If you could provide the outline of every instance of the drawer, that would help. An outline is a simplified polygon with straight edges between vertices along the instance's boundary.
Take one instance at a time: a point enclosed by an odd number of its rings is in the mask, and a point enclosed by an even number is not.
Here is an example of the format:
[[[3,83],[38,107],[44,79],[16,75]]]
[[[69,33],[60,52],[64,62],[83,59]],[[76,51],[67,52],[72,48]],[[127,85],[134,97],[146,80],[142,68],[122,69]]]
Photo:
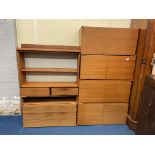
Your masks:
[[[24,102],[22,105],[22,111],[23,115],[25,113],[42,113],[57,112],[76,112],[76,102],[66,101],[67,102],[59,101],[49,101],[47,102]]]
[[[81,58],[81,66],[80,79],[118,79],[133,80],[134,69],[135,65],[135,61],[136,57],[134,56],[114,56],[96,55],[82,55]]]
[[[23,122],[23,126],[26,127],[35,127],[52,126],[75,126],[76,124],[76,102],[74,101],[45,101],[40,102],[36,101],[38,102],[24,102],[22,105]]]
[[[82,27],[81,30],[81,48],[82,54],[100,54],[119,55],[134,55],[135,53],[137,43],[138,33],[138,29],[117,28],[106,28],[88,27]]]
[[[56,96],[73,96],[78,95],[78,88],[51,88],[51,95]]]
[[[128,107],[128,104],[126,103],[92,103],[84,104],[82,103],[78,105],[78,125],[87,125],[104,124],[124,124],[126,123],[126,119]]]
[[[127,81],[119,80],[80,80],[79,93],[79,102],[95,102],[115,102],[113,103],[123,102],[127,103],[129,101],[129,97],[130,93],[131,82]]]
[[[76,119],[67,119],[59,120],[45,119],[39,119],[39,118],[35,120],[28,120],[24,118],[23,119],[23,127],[40,127],[55,126],[76,126]]]
[[[21,96],[49,96],[50,94],[49,88],[20,88],[20,92]]]

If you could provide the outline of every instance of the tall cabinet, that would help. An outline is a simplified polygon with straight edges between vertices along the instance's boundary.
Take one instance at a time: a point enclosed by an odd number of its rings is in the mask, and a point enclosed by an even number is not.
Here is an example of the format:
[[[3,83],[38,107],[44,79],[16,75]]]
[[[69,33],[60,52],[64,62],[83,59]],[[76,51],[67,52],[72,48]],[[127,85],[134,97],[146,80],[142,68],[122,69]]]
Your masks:
[[[80,74],[79,91],[78,114],[78,125],[106,124],[125,124],[126,122],[127,115],[129,103],[130,91],[133,79],[135,63],[136,59],[136,48],[138,33],[137,29],[111,28],[85,27],[81,27],[81,63]]]

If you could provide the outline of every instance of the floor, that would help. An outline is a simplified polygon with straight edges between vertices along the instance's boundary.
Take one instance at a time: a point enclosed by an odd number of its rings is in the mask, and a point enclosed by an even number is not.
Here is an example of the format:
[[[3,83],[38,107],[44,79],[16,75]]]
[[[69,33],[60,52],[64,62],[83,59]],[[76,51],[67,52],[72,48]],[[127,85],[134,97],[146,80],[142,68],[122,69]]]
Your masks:
[[[22,117],[20,116],[0,116],[0,135],[134,135],[135,133],[126,126],[128,125],[103,125],[89,126],[85,126],[67,127],[53,127],[35,128],[23,128],[22,125]]]

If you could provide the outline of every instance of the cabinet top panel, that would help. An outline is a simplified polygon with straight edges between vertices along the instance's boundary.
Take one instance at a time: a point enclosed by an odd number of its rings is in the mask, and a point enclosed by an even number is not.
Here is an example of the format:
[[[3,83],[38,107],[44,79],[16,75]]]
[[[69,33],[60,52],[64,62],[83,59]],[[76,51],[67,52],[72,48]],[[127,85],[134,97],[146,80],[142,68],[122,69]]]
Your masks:
[[[81,30],[81,50],[82,54],[98,54],[117,55],[134,55],[136,50],[137,41],[138,35],[138,29],[124,28],[112,28],[94,27],[82,27]]]

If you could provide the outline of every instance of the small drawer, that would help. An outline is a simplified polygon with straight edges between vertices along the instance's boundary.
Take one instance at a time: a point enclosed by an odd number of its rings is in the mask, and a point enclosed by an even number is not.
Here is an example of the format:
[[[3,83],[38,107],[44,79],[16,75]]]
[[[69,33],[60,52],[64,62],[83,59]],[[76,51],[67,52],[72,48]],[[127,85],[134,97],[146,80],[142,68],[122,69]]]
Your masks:
[[[78,95],[78,88],[51,88],[51,95],[56,96],[74,96]]]
[[[20,91],[21,96],[49,96],[50,95],[49,88],[21,88]]]

